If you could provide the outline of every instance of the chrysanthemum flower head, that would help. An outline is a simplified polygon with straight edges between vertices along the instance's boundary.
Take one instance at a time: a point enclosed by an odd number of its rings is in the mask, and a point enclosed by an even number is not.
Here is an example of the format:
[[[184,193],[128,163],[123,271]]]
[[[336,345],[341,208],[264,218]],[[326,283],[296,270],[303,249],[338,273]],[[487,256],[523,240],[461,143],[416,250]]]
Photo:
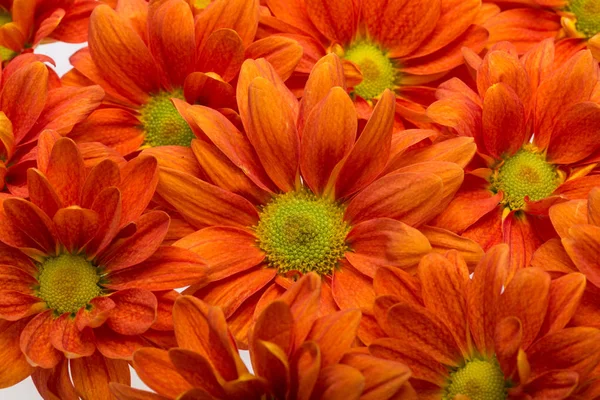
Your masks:
[[[433,156],[425,161],[416,154],[405,159],[401,157],[410,145],[425,138],[422,131],[411,131],[392,139],[394,96],[389,90],[385,92],[359,137],[356,111],[344,87],[342,66],[338,57],[332,53],[320,61],[311,75],[304,98],[300,104],[266,60],[247,60],[243,65],[236,96],[245,133],[216,111],[203,106],[188,106],[184,112],[192,128],[202,133],[203,140],[194,140],[192,147],[206,177],[202,180],[170,168],[162,168],[157,193],[198,230],[175,244],[195,251],[210,263],[210,285],[195,285],[187,291],[209,303],[222,306],[236,336],[243,343],[257,303],[279,295],[304,273],[317,272],[323,279],[323,314],[341,308],[369,308],[373,300],[372,278],[378,266],[387,265],[409,269],[415,267],[420,257],[439,245],[459,247],[476,259],[481,251],[477,245],[441,229],[420,227],[440,212],[448,203],[462,181],[463,169],[451,159],[472,156],[474,148],[470,138],[457,147],[457,153],[440,162]]]
[[[527,268],[519,270],[508,285],[506,279],[509,268],[508,246],[500,245],[491,249],[476,268],[472,280],[462,258],[455,252],[426,255],[420,263],[416,277],[386,268],[380,269],[376,274],[374,283],[378,295],[374,312],[385,334],[372,342],[368,349],[372,355],[404,363],[412,369],[411,383],[420,395],[427,398],[447,400],[460,398],[505,400],[526,398],[565,399],[596,378],[594,370],[600,361],[599,344],[600,330],[587,327],[566,327],[577,308],[585,287],[585,277],[579,273],[568,274],[552,281],[550,275],[538,268]]]
[[[76,127],[70,137],[79,142],[100,142],[126,155],[144,149],[149,149],[148,153],[156,156],[161,164],[174,160],[193,158],[189,146],[195,135],[173,104],[172,98],[221,110],[235,119],[235,91],[231,84],[237,76],[242,62],[247,58],[266,57],[272,59],[281,74],[289,76],[301,56],[301,48],[291,39],[281,37],[254,42],[259,13],[258,1],[237,0],[233,1],[221,0],[213,2],[195,18],[188,3],[183,0],[153,0],[148,3],[141,1],[124,0],[119,2],[115,11],[105,4],[94,10],[90,22],[89,48],[82,49],[70,58],[75,68],[62,80],[82,87],[96,82],[106,90],[105,107],[93,113],[88,120]]]
[[[464,63],[459,52],[463,46],[478,52],[482,50],[487,40],[487,31],[478,25],[486,16],[480,1],[453,2],[445,0],[427,1],[405,1],[353,0],[343,1],[275,0],[265,2],[274,16],[262,15],[259,33],[265,35],[275,32],[285,32],[304,46],[304,60],[298,65],[297,73],[307,75],[317,59],[328,53],[336,53],[343,59],[352,94],[362,118],[368,118],[374,104],[388,88],[397,94],[397,111],[399,115],[415,122],[422,108],[421,104],[429,104],[433,98],[433,90],[420,85],[436,80],[452,69]]]
[[[401,363],[379,360],[363,351],[351,349],[361,316],[358,310],[341,311],[318,318],[321,282],[317,274],[311,273],[296,282],[285,295],[264,307],[250,336],[250,352],[254,373],[250,374],[242,361],[220,308],[211,306],[191,296],[182,296],[176,301],[173,312],[178,347],[167,351],[156,349],[141,349],[135,353],[133,363],[142,380],[162,397],[168,399],[191,398],[206,398],[227,400],[292,399],[373,399],[412,398],[414,391],[407,382],[411,372]],[[111,388],[118,399],[156,399],[156,395],[130,388],[121,384],[112,384]]]
[[[118,370],[117,381],[128,382],[127,362],[136,348],[147,345],[168,346],[172,324],[170,309],[177,295],[172,289],[203,280],[206,271],[204,263],[195,253],[172,247],[160,247],[169,225],[169,216],[160,211],[143,212],[153,195],[158,178],[157,161],[151,157],[139,157],[121,166],[107,158],[88,171],[77,145],[68,138],[55,139],[51,134],[42,134],[37,154],[38,169],[28,169],[28,186],[30,199],[4,198],[0,206],[0,316],[3,326],[0,338],[10,359],[5,359],[0,371],[1,387],[10,386],[34,372],[34,380],[42,394],[72,386],[63,373],[69,358],[76,391],[85,398],[106,399],[108,380],[116,378],[110,370]],[[61,382],[60,389],[55,388],[56,380]]]
[[[87,117],[100,103],[104,95],[102,89],[96,85],[84,88],[61,87],[54,74],[48,67],[38,60],[52,61],[46,57],[27,54],[16,58],[2,72],[0,88],[0,192],[8,191],[19,196],[27,196],[26,185],[26,170],[35,165],[35,155],[30,154],[41,132],[48,129],[64,134],[68,133],[74,125]],[[69,116],[63,115],[68,110]]]
[[[477,68],[477,94],[456,78],[441,85],[438,91],[439,100],[426,111],[430,117],[456,134],[476,138],[479,159],[472,164],[470,173],[461,189],[448,208],[440,215],[435,224],[476,240],[486,249],[499,242],[510,243],[512,269],[527,266],[534,250],[553,233],[548,227],[547,212],[551,205],[569,198],[585,197],[590,189],[600,183],[598,176],[590,173],[594,168],[600,146],[600,93],[598,66],[588,50],[580,52],[559,68],[554,67],[552,40],[547,40],[521,58],[517,58],[515,48],[502,43],[482,60],[469,54],[470,63]]]

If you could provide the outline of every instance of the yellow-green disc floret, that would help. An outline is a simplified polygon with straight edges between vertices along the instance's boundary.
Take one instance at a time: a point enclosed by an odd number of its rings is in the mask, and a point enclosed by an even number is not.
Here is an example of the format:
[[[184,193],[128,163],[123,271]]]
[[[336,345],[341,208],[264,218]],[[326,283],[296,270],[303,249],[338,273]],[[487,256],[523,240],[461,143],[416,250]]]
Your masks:
[[[80,308],[84,306],[91,300],[101,294],[102,289],[99,285],[100,277],[98,274],[98,269],[94,266],[82,256],[65,253],[55,257],[48,258],[40,265],[40,273],[38,277],[39,286],[38,293],[39,297],[45,301],[49,308],[55,310],[57,314],[70,313],[75,313]]]
[[[152,96],[148,103],[141,108],[140,113],[140,118],[145,135],[144,145],[154,147],[172,145],[189,146],[191,142],[195,137],[193,132],[187,123],[179,113],[173,104],[170,98],[184,99],[183,91],[180,89],[170,92],[162,91]]]
[[[492,191],[497,192],[502,191],[504,194],[503,203],[511,209],[522,209],[525,205],[525,197],[528,196],[531,201],[537,201],[550,196],[558,186],[560,181],[559,175],[555,166],[547,162],[543,154],[526,149],[522,149],[507,159],[503,163],[492,178],[491,185]]]
[[[379,96],[387,89],[394,90],[396,82],[396,69],[394,64],[384,51],[375,45],[365,41],[360,41],[353,44],[345,51],[344,58],[358,65],[363,76],[363,81],[358,85],[354,87],[354,92],[365,99],[370,100]]]
[[[448,383],[444,390],[442,400],[453,400],[455,396],[460,394],[465,396],[472,400],[505,400],[507,397],[507,385],[502,371],[496,359],[486,360],[474,359],[466,362],[466,364],[456,370],[451,372]]]
[[[312,193],[304,189],[299,191],[279,195],[266,205],[260,214],[260,219],[256,229],[258,240],[258,246],[265,252],[268,264],[283,274],[292,271],[297,271],[304,273],[314,271],[322,275],[331,274],[348,249],[345,239],[350,227],[344,220],[344,211],[342,207],[333,201],[317,197]]]
[[[567,8],[567,10],[575,14],[577,19],[576,26],[577,30],[583,34],[588,38],[591,38],[600,32],[600,1],[596,0],[571,0]]]

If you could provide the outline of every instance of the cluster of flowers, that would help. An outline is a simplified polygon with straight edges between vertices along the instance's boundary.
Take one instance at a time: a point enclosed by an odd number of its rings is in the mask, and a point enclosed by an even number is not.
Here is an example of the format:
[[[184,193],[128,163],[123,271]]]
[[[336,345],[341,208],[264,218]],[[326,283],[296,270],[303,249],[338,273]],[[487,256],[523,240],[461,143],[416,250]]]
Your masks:
[[[9,387],[29,377],[45,400],[202,400],[585,399],[600,397],[600,0],[315,0],[1,0],[0,13],[0,388]],[[36,53],[36,45],[49,41],[89,42],[69,59],[74,68],[59,78],[50,58]],[[152,391],[130,388],[130,365]],[[242,362],[238,349],[250,350],[252,371]]]

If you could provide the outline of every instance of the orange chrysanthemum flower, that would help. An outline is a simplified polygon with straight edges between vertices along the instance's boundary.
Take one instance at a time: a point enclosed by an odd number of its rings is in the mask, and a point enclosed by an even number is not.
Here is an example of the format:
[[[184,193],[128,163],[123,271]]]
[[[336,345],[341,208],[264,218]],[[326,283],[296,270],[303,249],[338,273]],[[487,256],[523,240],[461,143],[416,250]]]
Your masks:
[[[87,172],[83,158],[74,142],[67,138],[54,139],[51,134],[43,134],[38,149],[38,169],[28,169],[29,201],[18,198],[5,198],[0,206],[0,310],[3,362],[0,366],[0,387],[10,386],[32,374],[39,391],[44,395],[66,398],[60,391],[73,389],[68,377],[65,356],[71,359],[70,366],[76,390],[81,397],[92,399],[108,399],[108,381],[128,382],[129,376],[126,361],[137,347],[150,345],[169,346],[172,341],[172,324],[170,310],[177,295],[173,288],[186,286],[205,277],[205,265],[195,253],[172,247],[160,247],[169,225],[169,216],[159,211],[143,213],[154,192],[158,177],[157,161],[151,157],[140,157],[120,167],[111,160],[105,160]]]
[[[0,57],[1,61],[7,61],[24,52],[29,52],[43,41],[59,41],[71,43],[80,43],[87,40],[87,32],[89,17],[92,11],[99,3],[94,0],[1,0],[0,4]]]
[[[68,133],[74,125],[87,117],[100,103],[104,95],[102,89],[96,85],[84,88],[61,87],[54,74],[42,62],[36,61],[41,57],[28,54],[17,57],[2,72],[0,88],[0,192],[9,191],[13,194],[26,197],[26,172],[28,168],[35,166],[35,154],[31,153],[41,132],[47,129],[51,129],[63,134]]]
[[[423,122],[423,108],[434,100],[434,88],[421,85],[438,79],[455,67],[464,63],[460,48],[467,47],[479,53],[484,47],[489,36],[485,29],[477,25],[487,19],[487,6],[482,8],[480,0],[431,0],[427,1],[415,0],[333,0],[323,1],[301,0],[267,0],[266,3],[273,15],[262,15],[259,32],[261,36],[282,32],[298,41],[304,47],[304,57],[297,70],[299,77],[306,77],[318,59],[331,52],[338,54],[344,61],[349,82],[355,82],[351,91],[361,117],[367,120],[373,105],[383,94],[387,88],[397,93],[396,110],[400,116],[416,123]]]
[[[235,112],[235,91],[230,82],[234,81],[245,58],[267,57],[273,61],[280,74],[289,76],[301,56],[301,48],[293,40],[282,37],[254,42],[258,22],[259,8],[257,0],[219,0],[212,3],[195,19],[188,4],[182,0],[153,0],[148,4],[142,1],[121,0],[115,10],[104,4],[93,11],[90,23],[89,47],[81,50],[70,58],[74,68],[62,81],[84,86],[95,82],[103,87],[107,94],[103,107],[92,114],[89,119],[75,128],[70,137],[79,142],[100,142],[126,155],[145,148],[162,147],[148,153],[157,157],[161,165],[171,160],[193,159],[189,146],[195,135],[172,103],[173,98],[218,109],[233,119],[239,119]]]
[[[374,312],[387,337],[376,339],[369,347],[370,354],[386,359],[404,363],[412,369],[411,383],[422,398],[446,400],[455,399],[565,399],[576,392],[582,393],[589,381],[599,378],[592,373],[600,361],[600,330],[587,327],[565,328],[575,311],[585,287],[585,276],[576,272],[552,281],[549,274],[538,268],[527,268],[519,270],[510,282],[506,283],[509,264],[508,246],[500,245],[491,249],[476,268],[472,280],[461,256],[451,250],[445,257],[438,254],[431,254],[424,257],[418,269],[418,279],[396,270],[383,268],[378,271],[374,282],[378,295]]]
[[[558,276],[568,273],[578,271],[585,274],[589,283],[580,306],[573,319],[574,325],[600,327],[600,266],[599,262],[600,240],[599,229],[600,213],[600,188],[594,188],[590,193],[588,199],[575,200],[555,205],[550,208],[550,219],[560,238],[551,239],[542,245],[534,254],[532,260],[532,265],[542,268]]]
[[[552,204],[571,198],[585,198],[591,188],[600,184],[600,176],[588,174],[596,165],[600,148],[600,92],[598,65],[587,50],[580,52],[558,69],[553,68],[553,45],[551,40],[547,40],[518,60],[514,47],[504,44],[487,54],[483,61],[470,57],[470,63],[477,68],[477,94],[456,78],[443,84],[438,91],[439,100],[426,111],[430,117],[456,134],[475,138],[479,156],[472,164],[463,186],[448,208],[437,219],[433,225],[452,230],[477,241],[486,249],[500,242],[509,243],[511,250],[511,275],[519,268],[528,266],[535,249],[554,234],[547,217],[548,209]]]
[[[191,296],[182,296],[177,300],[173,309],[176,336],[179,347],[166,351],[158,349],[140,349],[134,355],[133,364],[141,379],[161,396],[134,389],[121,384],[111,384],[112,391],[119,400],[187,399],[250,400],[272,399],[276,400],[297,399],[329,400],[333,399],[364,400],[413,399],[414,391],[407,382],[411,373],[406,366],[396,362],[379,360],[363,351],[351,351],[361,315],[358,310],[340,311],[317,319],[320,297],[321,278],[312,272],[292,286],[287,293],[264,308],[250,336],[250,354],[255,375],[249,373],[228,330],[223,311],[219,308],[210,306]]]
[[[500,41],[509,41],[516,45],[519,52],[523,53],[545,38],[552,38],[561,39],[557,44],[557,51],[561,56],[586,47],[590,50],[596,59],[600,61],[600,3],[596,0],[524,0],[516,2],[509,0],[489,0],[503,6],[507,3],[524,3],[518,7],[512,6],[489,19],[484,25],[490,31],[490,43],[496,43]]]
[[[388,265],[409,269],[415,267],[421,256],[437,246],[457,246],[478,260],[480,249],[476,244],[441,229],[419,227],[435,216],[449,202],[462,181],[463,169],[454,162],[435,161],[435,155],[420,153],[403,159],[407,147],[425,137],[422,131],[408,131],[392,139],[394,96],[389,90],[385,92],[358,138],[356,111],[344,87],[342,66],[338,57],[331,54],[318,63],[307,84],[306,95],[300,104],[266,60],[248,60],[243,64],[237,89],[238,106],[246,133],[240,132],[227,118],[210,108],[199,106],[182,107],[189,122],[205,139],[192,142],[192,148],[205,174],[204,181],[170,168],[162,168],[157,193],[200,231],[181,239],[176,245],[197,251],[209,264],[211,285],[197,285],[188,291],[211,304],[222,306],[242,347],[256,304],[263,299],[281,295],[297,276],[313,271],[323,276],[323,313],[350,308],[369,309],[373,302],[372,277],[379,265]],[[444,160],[471,158],[475,145],[469,139],[454,144],[456,153],[443,155]],[[369,333],[362,330],[361,338],[366,341]]]

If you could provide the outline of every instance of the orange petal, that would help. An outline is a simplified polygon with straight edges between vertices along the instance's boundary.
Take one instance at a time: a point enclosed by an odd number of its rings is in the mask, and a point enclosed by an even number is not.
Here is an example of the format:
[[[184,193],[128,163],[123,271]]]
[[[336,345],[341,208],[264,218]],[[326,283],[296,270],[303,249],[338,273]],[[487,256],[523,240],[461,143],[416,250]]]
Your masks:
[[[279,75],[284,81],[288,79],[296,69],[303,55],[303,47],[297,41],[292,38],[282,36],[274,35],[255,41],[246,49],[244,58],[248,58],[255,59],[264,58],[272,65]]]
[[[91,208],[93,211],[97,212],[100,217],[98,233],[94,239],[86,245],[86,253],[89,255],[95,255],[109,245],[119,230],[119,225],[121,214],[121,199],[119,190],[115,187],[109,187],[99,193]]]
[[[38,170],[34,168],[27,169],[27,179],[30,201],[39,207],[51,218],[54,216],[58,209],[63,207],[63,205],[57,194],[45,176]]]
[[[91,300],[85,308],[82,308],[77,312],[76,319],[77,326],[80,331],[87,327],[96,328],[102,325],[108,317],[111,310],[115,307],[115,303],[108,297],[104,296],[100,296]]]
[[[53,369],[36,368],[32,376],[32,380],[41,396],[46,399],[75,399],[78,397],[70,377],[69,370],[69,359],[64,359]]]
[[[570,273],[552,281],[550,287],[548,308],[544,324],[540,331],[545,334],[554,332],[564,328],[574,315],[581,300],[586,286],[586,280],[584,275],[577,273]]]
[[[113,360],[103,357],[98,351],[91,356],[71,360],[70,365],[70,370],[77,393],[84,393],[91,398],[96,399],[107,399],[111,397],[111,393],[108,384],[112,382],[130,385],[130,373],[129,366],[126,361],[120,360]]]
[[[425,236],[418,230],[398,221],[386,218],[379,218],[362,222],[354,226],[347,236],[346,240],[352,251],[345,254],[350,263],[367,276],[374,277],[378,267],[385,266],[407,268],[416,266],[424,255],[431,251],[431,246]]]
[[[53,254],[57,251],[56,234],[52,221],[49,218],[41,209],[29,202],[22,199],[14,198],[8,198],[3,203],[4,210],[7,222],[20,230],[47,254]],[[4,237],[3,242],[10,244]]]
[[[292,387],[291,392],[297,394],[297,400],[310,400],[312,392],[316,383],[321,368],[320,351],[316,343],[312,342],[304,342],[294,354],[291,364]]]
[[[335,180],[335,194],[336,198],[346,197],[363,188],[370,183],[383,171],[390,153],[391,141],[394,119],[394,103],[395,95],[387,89],[382,96],[375,107],[374,111],[349,155],[344,160],[338,175]]]
[[[414,305],[424,305],[421,296],[421,284],[417,279],[407,272],[394,268],[379,268],[374,279],[374,290],[378,296],[384,296],[388,295],[395,298]]]
[[[118,333],[125,335],[136,335],[145,332],[155,322],[157,315],[157,300],[154,294],[146,290],[138,289],[124,289],[109,296],[116,306],[111,312],[107,322],[109,327]]]
[[[511,53],[507,50],[500,49],[491,52],[485,57],[477,72],[477,89],[481,97],[484,97],[491,87],[501,83],[512,89],[527,112],[532,106],[531,101],[532,89],[527,72],[523,65],[520,63],[515,54]]]
[[[365,379],[359,371],[349,366],[341,364],[327,366],[321,371],[313,392],[313,398],[324,400],[358,400],[365,387]]]
[[[196,56],[195,52],[194,19],[190,8],[184,1],[172,1],[154,2],[148,6],[148,15],[147,20],[149,47],[153,57],[164,74],[169,86],[178,87],[182,86],[187,75],[192,72]]]
[[[12,124],[15,143],[19,143],[34,125],[41,113],[45,105],[48,91],[48,70],[46,66],[40,62],[34,62],[21,68],[7,79],[3,84],[0,103],[0,107]],[[18,97],[19,101],[15,101]]]
[[[5,361],[0,365],[0,388],[6,388],[14,385],[28,377],[34,372],[34,368],[27,361],[19,346],[19,340],[22,330],[27,322],[23,321],[14,322],[0,321],[0,358]]]
[[[294,190],[298,171],[299,147],[299,140],[292,111],[286,104],[284,98],[268,80],[263,78],[255,78],[248,88],[249,123],[247,127],[248,137],[256,151],[267,174],[279,188],[285,191]]]
[[[347,43],[353,39],[356,33],[358,20],[359,9],[357,4],[352,0],[337,1],[333,0],[305,0],[305,2],[309,17],[319,31],[332,42]]]
[[[68,314],[64,314],[60,317],[53,320],[50,336],[50,341],[55,348],[63,353],[70,358],[91,356],[96,351],[95,339],[90,329],[79,330],[75,320]]]
[[[152,211],[141,216],[136,223],[137,228],[134,234],[109,246],[98,258],[97,263],[107,272],[114,272],[132,266],[148,259],[159,247],[167,232],[169,224],[169,218],[167,214],[161,211]]]
[[[598,143],[598,132],[594,127],[600,126],[600,105],[592,102],[584,102],[576,104],[564,111],[560,119],[552,130],[547,152],[548,161],[557,164],[571,164],[582,160],[596,151],[600,146]]]
[[[85,179],[85,169],[82,156],[77,146],[71,139],[65,138],[58,140],[52,149],[52,151],[48,165],[46,176],[56,192],[66,206],[79,204],[81,192]]]
[[[577,267],[573,263],[561,243],[560,239],[554,238],[541,245],[535,252],[532,257],[531,266],[541,268],[549,272],[556,272],[569,273],[577,271]]]
[[[122,207],[121,226],[136,220],[145,210],[148,204],[152,198],[159,178],[157,161],[154,157],[148,156],[138,156],[126,164],[121,170],[121,182],[118,187],[121,193]]]
[[[322,35],[309,18],[306,5],[304,0],[291,0],[287,1],[279,0],[267,0],[266,3],[273,14],[277,17],[276,21],[281,21],[288,24],[297,29],[318,38]],[[263,21],[261,17],[261,26]]]
[[[597,175],[589,175],[571,179],[561,185],[555,190],[554,195],[561,195],[570,199],[583,199],[587,198],[590,191],[595,187],[600,185],[600,177]]]
[[[195,29],[197,48],[200,50],[211,33],[220,28],[228,28],[236,31],[240,36],[245,47],[249,46],[252,42],[257,31],[259,15],[259,2],[255,0],[248,1],[244,0],[236,0],[232,1],[222,0],[215,0],[196,18],[195,25]]]
[[[300,165],[304,180],[314,193],[321,194],[325,188],[332,172],[337,164],[348,155],[354,145],[357,129],[357,119],[355,107],[343,88],[335,87],[329,91],[327,96],[315,107],[306,120],[300,147]]]
[[[122,384],[111,382],[109,385],[112,394],[119,400],[170,400],[166,397],[156,394],[136,389],[130,387]]]
[[[345,353],[350,350],[351,346],[355,342],[362,313],[358,310],[345,310],[324,316],[316,320],[313,325],[307,340],[316,342],[320,348],[322,367],[325,367],[339,363]]]
[[[17,291],[23,293],[33,293],[32,288],[38,284],[36,279],[28,273],[20,268],[10,265],[0,265],[0,287],[5,291]]]
[[[199,54],[196,63],[196,70],[202,72],[213,72],[217,74],[226,82],[232,81],[238,74],[245,57],[244,54],[244,46],[240,37],[236,31],[231,29],[220,29],[211,33],[206,41],[201,54]]]
[[[295,344],[295,348],[299,347],[306,339],[312,326],[318,315],[321,299],[326,285],[322,285],[322,278],[315,273],[310,273],[305,275],[301,278],[279,297],[278,299],[289,305],[295,324],[295,331],[294,336]],[[261,302],[268,301],[267,296],[267,292],[261,297]],[[272,285],[269,289],[274,288],[277,292],[278,285]]]
[[[490,155],[497,159],[506,154],[511,155],[521,148],[526,139],[526,119],[525,110],[519,98],[513,90],[507,85],[503,83],[498,83],[490,87],[485,94],[483,109],[483,141]]]
[[[48,310],[31,319],[23,330],[20,336],[20,346],[21,350],[26,356],[31,364],[37,366],[44,368],[52,368],[58,364],[63,355],[54,348],[50,340],[50,333],[52,329],[53,319],[53,310]]]
[[[534,224],[534,219],[520,216],[515,216],[514,213],[506,217],[503,227],[504,240],[510,247],[510,265],[507,280],[509,281],[517,270],[524,268],[530,265],[532,256],[535,251],[543,242],[538,233]]]
[[[184,85],[184,93],[186,101],[192,104],[201,104],[207,107],[214,108],[234,108],[235,104],[235,92],[233,87],[228,83],[211,73],[193,72],[186,77]],[[172,99],[180,112],[179,107],[177,104],[181,100]]]
[[[159,166],[182,171],[197,177],[204,177],[204,174],[198,163],[194,154],[189,147],[185,147],[176,145],[164,146],[152,147],[144,149],[141,154],[151,156],[157,159]]]
[[[285,353],[285,356],[289,356],[292,350],[294,330],[294,320],[289,305],[280,300],[276,300],[268,305],[258,316],[250,338],[250,351],[260,348],[259,342],[268,342],[275,345]],[[264,376],[261,372],[269,367],[261,362],[266,361],[258,356],[253,359],[253,365],[259,375]]]
[[[404,173],[400,172],[390,174],[379,179],[364,189],[349,202],[345,218],[353,224],[376,218],[393,218],[412,226],[416,226],[427,221],[435,215],[431,213],[439,202],[438,196],[442,194],[443,186],[441,178],[431,173]]]
[[[371,309],[375,299],[375,294],[372,287],[372,280],[355,269],[344,260],[340,260],[340,269],[334,271],[332,287],[333,296],[337,305],[343,310],[356,308],[361,309]]]
[[[516,317],[511,316],[499,321],[495,328],[494,341],[495,354],[502,370],[506,376],[510,377],[515,371],[517,367],[517,358],[522,341],[522,330],[521,321]]]
[[[182,172],[168,169],[161,169],[160,178],[157,191],[163,198],[183,215],[190,223],[199,228],[209,225],[219,225],[245,227],[254,226],[258,220],[258,214],[256,208],[247,200],[242,197],[200,180]]]
[[[580,377],[575,371],[549,371],[528,382],[524,390],[523,391],[534,398],[568,398],[574,391],[580,382]]]
[[[548,77],[552,71],[555,51],[553,39],[549,38],[542,41],[525,54],[521,59],[521,61],[525,68],[529,77],[531,87],[536,88],[540,85],[540,83]]]
[[[54,216],[53,220],[59,237],[62,244],[66,247],[67,251],[73,254],[77,254],[96,234],[99,227],[99,217],[97,213],[91,210],[76,208],[61,208]]]
[[[117,333],[105,325],[101,327],[94,329],[95,343],[99,352],[105,357],[109,359],[131,361],[135,351],[141,348],[146,347],[150,344],[156,346],[156,344],[137,335],[122,335]]]
[[[181,376],[192,385],[205,391],[218,398],[225,398],[226,394],[220,382],[221,379],[213,369],[212,365],[203,357],[197,353],[189,350],[175,348],[169,351],[169,358]]]
[[[111,273],[106,276],[107,281],[105,287],[117,290],[136,288],[154,291],[167,290],[184,287],[192,284],[203,283],[206,276],[206,265],[202,258],[190,251],[170,246],[162,246],[153,254],[139,265],[127,268]]]
[[[7,289],[0,290],[0,314],[2,318],[11,321],[19,320],[28,316],[33,315],[45,310],[47,307],[45,302],[37,297],[7,288]],[[25,291],[31,292],[31,288]]]
[[[426,112],[427,116],[437,123],[446,126],[453,128],[459,136],[474,137],[479,140],[481,133],[481,120],[482,110],[481,106],[467,98],[461,99],[444,99],[435,102],[428,107]]]
[[[105,5],[101,5],[94,10],[90,18],[89,35],[89,46],[92,57],[103,77],[121,95],[138,104],[145,104],[150,94],[160,88],[160,77],[157,65],[142,39],[123,18],[118,15],[109,7]]]
[[[175,367],[170,360],[168,352],[159,349],[145,348],[137,351],[134,355],[133,364],[136,371],[142,380],[152,389],[160,394],[170,398],[176,398],[184,392],[194,387],[184,379],[177,371]]]
[[[561,238],[569,237],[569,230],[572,226],[582,224],[587,224],[588,220],[588,215],[587,202],[584,200],[575,200],[568,202],[557,204],[550,208],[549,213],[550,218],[554,227]]]
[[[600,256],[600,227],[589,225],[577,225],[569,230],[569,237],[562,240],[563,245],[566,251],[579,270],[586,275],[587,280],[596,286],[600,286],[600,273],[597,262]]]

